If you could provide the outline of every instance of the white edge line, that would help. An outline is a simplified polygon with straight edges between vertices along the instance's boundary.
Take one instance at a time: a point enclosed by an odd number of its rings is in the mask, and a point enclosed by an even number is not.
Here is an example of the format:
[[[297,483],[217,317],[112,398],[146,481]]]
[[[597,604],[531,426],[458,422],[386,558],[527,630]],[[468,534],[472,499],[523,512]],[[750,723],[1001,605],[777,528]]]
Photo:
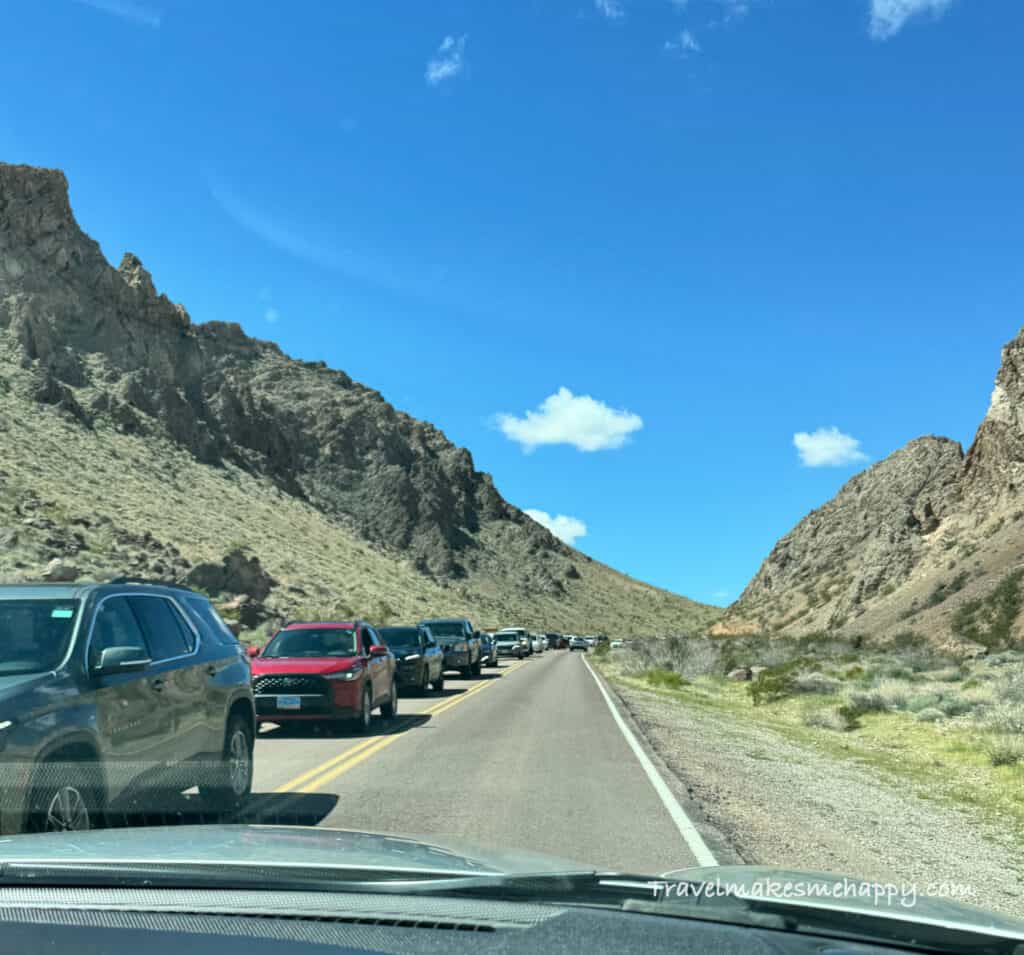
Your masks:
[[[658,771],[637,740],[635,735],[620,715],[612,699],[585,657],[583,661],[598,687],[613,716],[615,721],[687,845],[699,866],[718,866],[717,861],[692,821],[686,814]]]

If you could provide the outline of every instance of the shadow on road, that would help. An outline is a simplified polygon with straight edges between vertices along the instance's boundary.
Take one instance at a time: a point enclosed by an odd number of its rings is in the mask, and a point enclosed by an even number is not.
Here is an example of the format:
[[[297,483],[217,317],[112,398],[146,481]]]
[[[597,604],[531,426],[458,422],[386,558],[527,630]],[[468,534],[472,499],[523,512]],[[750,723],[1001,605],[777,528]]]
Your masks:
[[[229,823],[315,826],[328,816],[336,806],[339,796],[332,793],[253,793],[239,811],[229,815],[211,811],[198,794],[164,794],[157,805],[148,806],[145,811],[125,811],[109,813],[105,824],[110,828],[125,828],[161,826],[206,825]]]
[[[338,724],[322,723],[315,721],[298,721],[280,724],[270,724],[258,734],[257,740],[271,742],[297,739],[326,740],[330,739],[343,740],[356,740],[404,731],[429,720],[429,714],[404,714],[400,711],[391,721],[374,715],[369,731],[365,733],[345,723]],[[446,694],[437,694],[438,699],[443,698]],[[464,691],[453,691],[453,696]]]

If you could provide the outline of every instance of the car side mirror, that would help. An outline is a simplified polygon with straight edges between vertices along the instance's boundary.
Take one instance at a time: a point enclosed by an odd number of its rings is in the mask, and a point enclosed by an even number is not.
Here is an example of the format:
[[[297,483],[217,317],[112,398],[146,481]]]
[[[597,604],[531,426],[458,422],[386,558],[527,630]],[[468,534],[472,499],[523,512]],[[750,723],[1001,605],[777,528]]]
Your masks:
[[[369,650],[369,655],[372,657],[383,657],[389,655],[389,650],[387,646],[381,645],[372,645]]]
[[[93,674],[104,675],[117,673],[136,672],[145,670],[152,662],[147,650],[140,646],[117,646],[103,649],[100,654],[99,661],[93,669]]]
[[[258,656],[261,652],[261,648],[257,646],[248,646],[246,649],[246,655],[249,657],[254,657]]]

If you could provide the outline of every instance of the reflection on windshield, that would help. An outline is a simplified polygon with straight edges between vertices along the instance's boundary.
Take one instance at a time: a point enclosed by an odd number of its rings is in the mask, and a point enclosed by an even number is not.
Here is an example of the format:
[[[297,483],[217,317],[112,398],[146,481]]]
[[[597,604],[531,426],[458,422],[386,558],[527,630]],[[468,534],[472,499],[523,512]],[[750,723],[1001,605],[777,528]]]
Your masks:
[[[260,655],[265,658],[298,657],[349,657],[357,655],[356,633],[350,629],[317,629],[307,630],[281,631]]]
[[[74,625],[79,604],[77,600],[26,599],[0,601],[0,674],[43,672],[55,668],[65,654]]]
[[[413,628],[385,628],[378,631],[384,643],[391,647],[414,647],[419,645],[419,632]]]

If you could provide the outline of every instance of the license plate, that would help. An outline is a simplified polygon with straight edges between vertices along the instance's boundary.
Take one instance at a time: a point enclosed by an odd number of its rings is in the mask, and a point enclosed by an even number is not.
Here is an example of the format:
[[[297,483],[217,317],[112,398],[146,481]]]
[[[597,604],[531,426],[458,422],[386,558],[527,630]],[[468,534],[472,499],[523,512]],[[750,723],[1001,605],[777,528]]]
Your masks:
[[[277,696],[277,708],[282,710],[287,709],[295,710],[301,708],[301,698],[298,696],[291,695],[289,696]]]

